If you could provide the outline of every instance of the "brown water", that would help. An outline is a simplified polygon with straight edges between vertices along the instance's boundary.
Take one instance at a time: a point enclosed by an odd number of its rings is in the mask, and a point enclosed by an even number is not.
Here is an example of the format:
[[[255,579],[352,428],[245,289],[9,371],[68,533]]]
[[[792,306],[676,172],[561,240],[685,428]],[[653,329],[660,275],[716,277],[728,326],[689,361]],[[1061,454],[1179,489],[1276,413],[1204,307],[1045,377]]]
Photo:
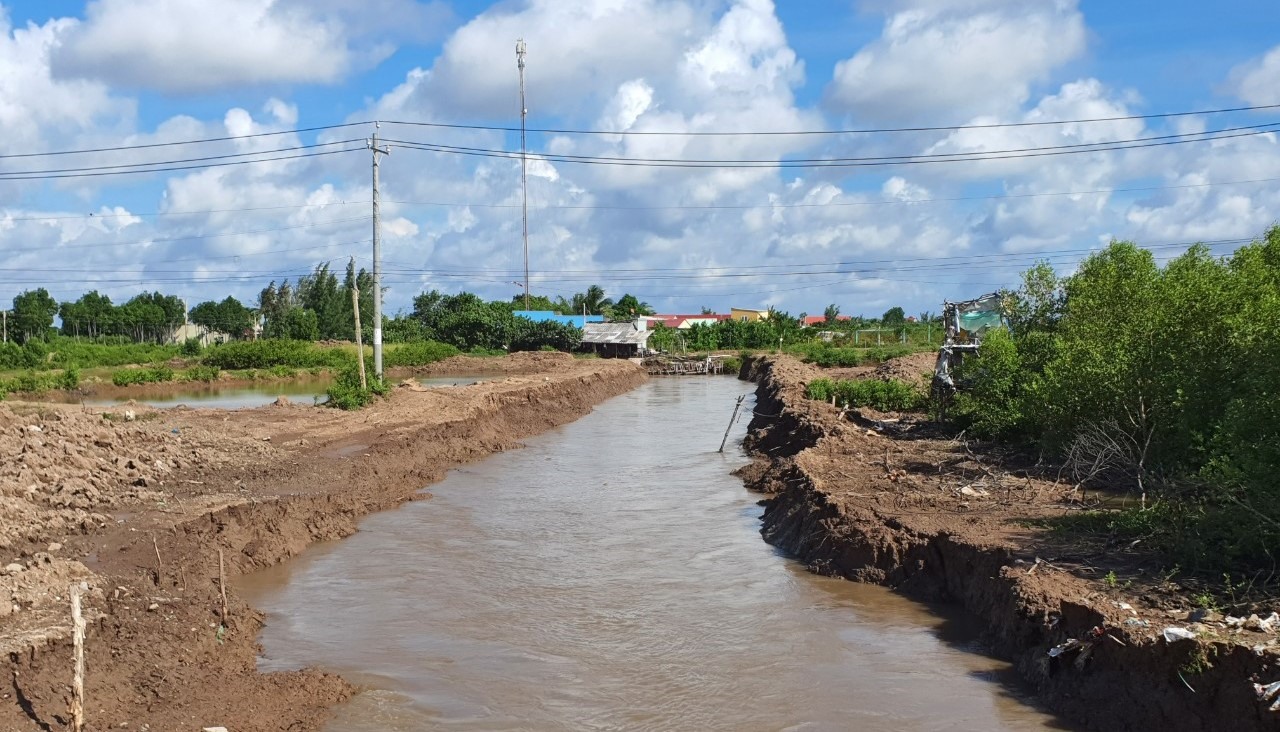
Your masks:
[[[455,471],[430,490],[436,497],[365,519],[359,535],[319,547],[280,567],[245,579],[241,589],[270,616],[262,637],[265,670],[313,665],[335,670],[369,689],[340,710],[328,729],[334,732],[385,732],[417,730],[1056,730],[1054,719],[1023,702],[1004,665],[985,656],[965,618],[943,615],[879,588],[813,576],[763,542],[758,535],[759,506],[730,471],[745,461],[738,449],[715,453],[735,398],[751,387],[731,378],[662,378],[609,402],[578,422],[528,441],[528,446]],[[732,435],[739,442],[746,426],[743,418]]]

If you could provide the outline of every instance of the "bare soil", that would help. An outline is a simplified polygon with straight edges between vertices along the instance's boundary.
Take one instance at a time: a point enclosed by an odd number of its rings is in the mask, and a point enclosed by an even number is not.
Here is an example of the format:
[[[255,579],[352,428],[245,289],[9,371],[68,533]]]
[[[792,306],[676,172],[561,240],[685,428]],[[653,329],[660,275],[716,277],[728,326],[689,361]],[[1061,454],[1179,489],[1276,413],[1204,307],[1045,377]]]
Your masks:
[[[756,411],[746,443],[758,459],[741,472],[749,487],[770,493],[761,531],[767,541],[794,554],[816,572],[887,585],[919,598],[960,604],[987,620],[991,650],[1011,660],[1050,707],[1097,730],[1280,730],[1280,714],[1259,701],[1255,685],[1280,681],[1280,648],[1275,627],[1265,623],[1270,607],[1245,608],[1259,615],[1239,626],[1198,606],[1189,591],[1113,546],[1105,551],[1042,528],[1038,520],[1081,509],[1078,493],[1055,479],[1055,470],[1021,455],[962,441],[920,415],[884,414],[865,409],[846,411],[804,398],[805,383],[828,373],[787,357],[768,357],[744,364],[743,375],[759,381]],[[933,365],[927,353],[877,367],[863,378],[906,378]],[[1189,629],[1194,639],[1169,641],[1163,637],[1165,628]]]
[[[518,374],[456,389],[398,388],[390,397],[356,413],[287,405],[232,411],[31,404],[0,404],[0,646],[6,660],[6,688],[0,691],[0,729],[13,732],[68,729],[72,663],[67,595],[72,582],[87,582],[87,730],[195,730],[218,725],[239,732],[318,729],[332,708],[355,691],[346,680],[317,670],[264,674],[256,672],[257,634],[264,618],[228,590],[225,619],[220,591],[220,554],[227,578],[288,559],[315,542],[351,535],[360,516],[430,495],[421,491],[452,467],[519,444],[520,439],[579,418],[595,404],[642,384],[646,374],[633,364],[538,353],[483,360],[490,374]],[[476,363],[457,361],[451,373],[477,373]]]

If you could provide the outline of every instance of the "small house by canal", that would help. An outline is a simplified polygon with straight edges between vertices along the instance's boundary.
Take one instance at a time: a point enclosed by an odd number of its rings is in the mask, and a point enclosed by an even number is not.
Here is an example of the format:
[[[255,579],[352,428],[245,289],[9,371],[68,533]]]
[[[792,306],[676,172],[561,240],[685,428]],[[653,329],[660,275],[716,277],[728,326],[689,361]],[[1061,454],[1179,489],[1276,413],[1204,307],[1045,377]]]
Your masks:
[[[630,358],[644,356],[647,352],[647,342],[652,332],[645,327],[642,321],[614,323],[586,323],[583,330],[582,349],[593,352],[602,357],[621,358]]]

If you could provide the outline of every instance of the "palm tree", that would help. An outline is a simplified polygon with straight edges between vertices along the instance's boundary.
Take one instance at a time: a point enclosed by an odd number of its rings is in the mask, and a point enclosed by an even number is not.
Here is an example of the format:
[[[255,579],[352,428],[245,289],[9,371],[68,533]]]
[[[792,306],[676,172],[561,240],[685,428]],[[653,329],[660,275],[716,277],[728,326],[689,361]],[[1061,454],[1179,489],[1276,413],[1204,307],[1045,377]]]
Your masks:
[[[578,293],[573,296],[572,303],[574,313],[581,313],[585,310],[588,314],[602,315],[613,305],[613,301],[605,296],[605,291],[598,285],[590,285],[585,293]]]

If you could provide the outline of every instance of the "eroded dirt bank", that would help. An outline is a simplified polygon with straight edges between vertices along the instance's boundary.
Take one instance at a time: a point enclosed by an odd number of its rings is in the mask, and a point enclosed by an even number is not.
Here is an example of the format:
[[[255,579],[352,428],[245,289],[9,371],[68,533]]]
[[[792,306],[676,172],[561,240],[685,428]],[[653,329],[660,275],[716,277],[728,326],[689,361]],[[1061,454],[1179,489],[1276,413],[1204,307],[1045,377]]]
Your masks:
[[[452,467],[516,445],[520,439],[576,419],[597,403],[635,387],[647,377],[629,362],[585,360],[550,354],[517,354],[504,360],[504,372],[513,375],[468,387],[431,389],[402,387],[388,399],[356,414],[291,405],[239,411],[131,408],[91,409],[61,405],[2,405],[0,415],[0,640],[8,668],[0,695],[0,730],[18,732],[67,728],[72,664],[67,590],[71,582],[82,579],[89,584],[86,701],[88,729],[194,730],[219,725],[238,732],[317,729],[331,708],[354,691],[344,679],[315,671],[261,675],[255,667],[261,616],[229,592],[225,628],[218,582],[220,549],[228,577],[285,560],[315,542],[349,536],[360,516],[412,499]]]
[[[887,585],[921,599],[958,603],[987,621],[991,649],[1010,659],[1050,707],[1097,730],[1279,730],[1280,715],[1258,699],[1255,685],[1280,681],[1280,651],[1275,630],[1264,621],[1234,627],[1220,614],[1195,609],[1182,589],[1159,576],[1107,577],[1105,559],[1076,550],[1032,524],[1033,520],[1073,510],[1072,494],[1040,469],[950,438],[922,420],[861,410],[842,413],[833,406],[805,399],[804,384],[824,373],[783,356],[744,363],[743,376],[759,382],[757,404],[746,445],[758,459],[742,473],[749,487],[770,494],[761,529],[766,540],[798,557],[816,572]],[[1168,627],[1187,629],[1195,639],[1167,641],[1161,636]]]

